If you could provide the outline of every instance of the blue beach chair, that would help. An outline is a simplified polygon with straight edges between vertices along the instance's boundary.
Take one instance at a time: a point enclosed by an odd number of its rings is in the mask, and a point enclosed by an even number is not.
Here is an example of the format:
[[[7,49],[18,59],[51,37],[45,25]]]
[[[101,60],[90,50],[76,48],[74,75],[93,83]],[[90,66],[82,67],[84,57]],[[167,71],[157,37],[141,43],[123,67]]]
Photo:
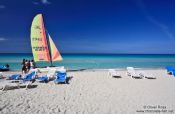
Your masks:
[[[20,81],[19,80],[19,84],[22,85],[26,86],[26,90],[30,84],[31,85],[34,81],[35,77],[36,77],[37,73],[38,72],[34,71],[33,72],[26,74],[25,78],[21,78],[23,79]]]
[[[166,66],[168,67],[165,67],[168,73],[174,75],[175,78],[175,71],[174,67],[170,66]]]
[[[170,74],[174,75],[175,78],[175,69],[171,69],[173,70],[169,71]]]
[[[8,78],[11,80],[18,80],[22,77],[21,76],[20,74],[15,74],[11,76]]]
[[[68,83],[66,82],[67,76],[66,72],[58,72],[60,71],[56,72],[56,79],[54,80],[55,84],[62,83]]]
[[[167,72],[169,72],[175,69],[173,68],[175,67],[169,66],[164,67],[166,68]]]
[[[28,74],[26,74],[25,78],[22,78],[23,81],[29,81],[33,80],[36,76],[36,72],[34,71]]]
[[[37,78],[37,81],[41,82],[45,82],[45,83],[49,81],[49,77],[48,79],[47,75],[40,77]]]
[[[168,67],[165,67],[168,73],[170,73],[174,72],[175,68],[174,70],[174,67],[170,66],[166,66]]]
[[[26,89],[29,88],[27,87],[33,83],[33,79],[35,79],[36,73],[37,72],[32,72],[28,74],[26,74],[25,78],[21,78],[21,80],[16,80],[14,81],[18,83],[13,83],[12,84],[13,80],[11,81],[6,81],[6,83],[3,83],[3,87],[2,90],[4,90],[7,86],[11,87],[15,87],[13,86],[20,88],[22,86],[26,86]],[[11,77],[14,79],[15,79],[20,75],[12,75]],[[26,83],[27,82],[29,83]]]

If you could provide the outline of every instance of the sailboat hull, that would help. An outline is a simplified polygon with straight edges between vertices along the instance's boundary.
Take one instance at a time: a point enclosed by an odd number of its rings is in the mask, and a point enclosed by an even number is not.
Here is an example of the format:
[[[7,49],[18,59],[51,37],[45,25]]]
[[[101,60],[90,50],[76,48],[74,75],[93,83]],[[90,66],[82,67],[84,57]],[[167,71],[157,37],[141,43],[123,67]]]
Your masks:
[[[52,67],[39,68],[35,68],[41,72],[47,72],[51,69],[56,69],[58,71],[64,69],[64,66],[55,67],[54,66]]]

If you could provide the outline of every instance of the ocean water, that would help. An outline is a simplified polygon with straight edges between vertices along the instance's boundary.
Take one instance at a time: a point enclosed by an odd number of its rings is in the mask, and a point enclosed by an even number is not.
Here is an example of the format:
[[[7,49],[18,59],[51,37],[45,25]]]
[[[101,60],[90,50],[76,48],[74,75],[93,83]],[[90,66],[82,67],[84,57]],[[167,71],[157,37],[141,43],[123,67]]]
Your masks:
[[[53,62],[54,66],[64,66],[69,69],[75,69],[73,70],[84,69],[101,69],[116,68],[120,69],[121,68],[125,68],[128,66],[130,66],[138,68],[163,68],[170,65],[173,66],[175,66],[175,55],[166,55],[160,54],[162,55],[146,54],[63,54],[62,56],[64,60],[60,62]],[[0,65],[3,65],[7,63],[10,65],[10,69],[13,71],[21,70],[21,63],[23,58],[26,59],[30,60],[34,58],[33,57],[32,54],[0,54]],[[39,67],[49,66],[51,64],[48,62],[38,62],[35,64]]]

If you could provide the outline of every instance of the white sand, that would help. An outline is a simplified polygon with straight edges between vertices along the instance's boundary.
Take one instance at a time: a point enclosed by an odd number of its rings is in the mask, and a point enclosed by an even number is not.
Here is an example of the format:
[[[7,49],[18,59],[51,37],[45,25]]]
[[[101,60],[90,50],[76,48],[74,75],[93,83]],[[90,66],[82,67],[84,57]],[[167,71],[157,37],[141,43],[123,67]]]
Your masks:
[[[70,84],[61,84],[55,85],[52,81],[46,84],[37,82],[32,85],[38,85],[37,87],[26,90],[23,88],[4,91],[0,91],[0,114],[37,114],[35,113],[43,114],[77,114],[135,114],[139,113],[144,114],[151,114],[154,112],[147,112],[150,111],[158,111],[168,111],[166,112],[159,112],[163,114],[167,113],[171,114],[175,113],[175,77],[167,74],[165,70],[157,69],[151,70],[145,70],[145,72],[153,73],[158,79],[133,79],[130,77],[126,76],[126,71],[124,70],[118,72],[122,74],[122,78],[113,78],[108,75],[107,71],[86,71],[72,72],[68,72],[68,76],[72,76],[74,77],[70,80]],[[141,110],[146,112],[136,112]],[[159,107],[163,105],[165,107]],[[143,107],[146,106],[146,108]]]

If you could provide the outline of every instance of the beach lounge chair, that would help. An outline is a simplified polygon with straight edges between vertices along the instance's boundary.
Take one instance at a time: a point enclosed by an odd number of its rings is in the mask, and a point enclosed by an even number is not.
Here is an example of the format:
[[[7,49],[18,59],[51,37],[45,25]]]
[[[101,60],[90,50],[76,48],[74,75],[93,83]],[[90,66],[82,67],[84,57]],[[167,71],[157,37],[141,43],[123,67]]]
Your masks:
[[[42,72],[38,69],[30,69],[28,73],[28,74],[34,72],[36,72],[36,75],[39,75],[37,74]]]
[[[171,74],[175,75],[175,71],[174,67],[170,66],[166,66],[168,67],[165,67],[168,73]]]
[[[3,74],[4,73],[0,72],[0,79],[3,79],[4,77],[3,78]]]
[[[26,88],[27,89],[29,85],[31,85],[34,81],[36,74],[35,70],[34,72],[29,73],[25,75],[25,78],[21,78],[21,80],[17,80],[13,81],[15,80],[9,80],[11,81],[7,80],[0,82],[1,89],[4,90],[7,88],[16,87],[20,88],[21,86],[25,86]],[[14,77],[16,77],[15,75]],[[14,82],[16,83],[13,83]]]
[[[66,82],[67,76],[66,71],[67,70],[63,69],[59,71],[57,71],[55,77],[56,75],[56,79],[54,80],[55,84],[62,83],[68,83]]]
[[[19,80],[21,78],[21,74],[15,74],[9,77],[7,78],[10,80]]]
[[[148,72],[140,71],[139,74],[141,76],[148,79],[156,79],[156,76],[152,74],[146,73]]]
[[[12,80],[12,82],[16,80],[18,82],[17,80],[23,79],[20,77],[23,76],[21,74],[15,74],[7,78],[7,80]],[[31,70],[28,72],[28,74],[25,75],[25,78],[27,78],[30,77],[31,74],[32,74],[32,72],[35,72],[35,76],[37,74],[37,71],[36,70]],[[23,78],[24,79],[24,78]]]
[[[127,75],[130,76],[131,76],[131,72],[135,72],[134,68],[132,67],[127,67]]]
[[[113,77],[120,78],[121,78],[121,74],[119,74],[116,70],[112,69],[109,69],[108,71],[108,75]]]
[[[56,69],[50,69],[47,74],[47,75],[42,76],[37,78],[36,81],[43,82],[47,82],[52,78],[55,76]]]
[[[26,90],[30,84],[31,85],[35,80],[36,76],[36,73],[37,75],[36,71],[33,71],[33,72],[26,74],[25,78],[23,78],[17,82],[21,85],[25,85],[26,86]]]
[[[26,74],[24,78],[21,79],[24,81],[30,81],[34,79],[35,79],[36,75],[36,71],[33,71],[33,72]]]
[[[15,87],[20,88],[19,83],[12,83],[12,82],[8,80],[3,80],[5,81],[0,82],[0,88],[3,92],[5,89],[12,88],[17,88]]]
[[[133,67],[127,67],[127,75],[130,76],[132,77],[130,78],[142,78],[142,76],[137,73]]]

